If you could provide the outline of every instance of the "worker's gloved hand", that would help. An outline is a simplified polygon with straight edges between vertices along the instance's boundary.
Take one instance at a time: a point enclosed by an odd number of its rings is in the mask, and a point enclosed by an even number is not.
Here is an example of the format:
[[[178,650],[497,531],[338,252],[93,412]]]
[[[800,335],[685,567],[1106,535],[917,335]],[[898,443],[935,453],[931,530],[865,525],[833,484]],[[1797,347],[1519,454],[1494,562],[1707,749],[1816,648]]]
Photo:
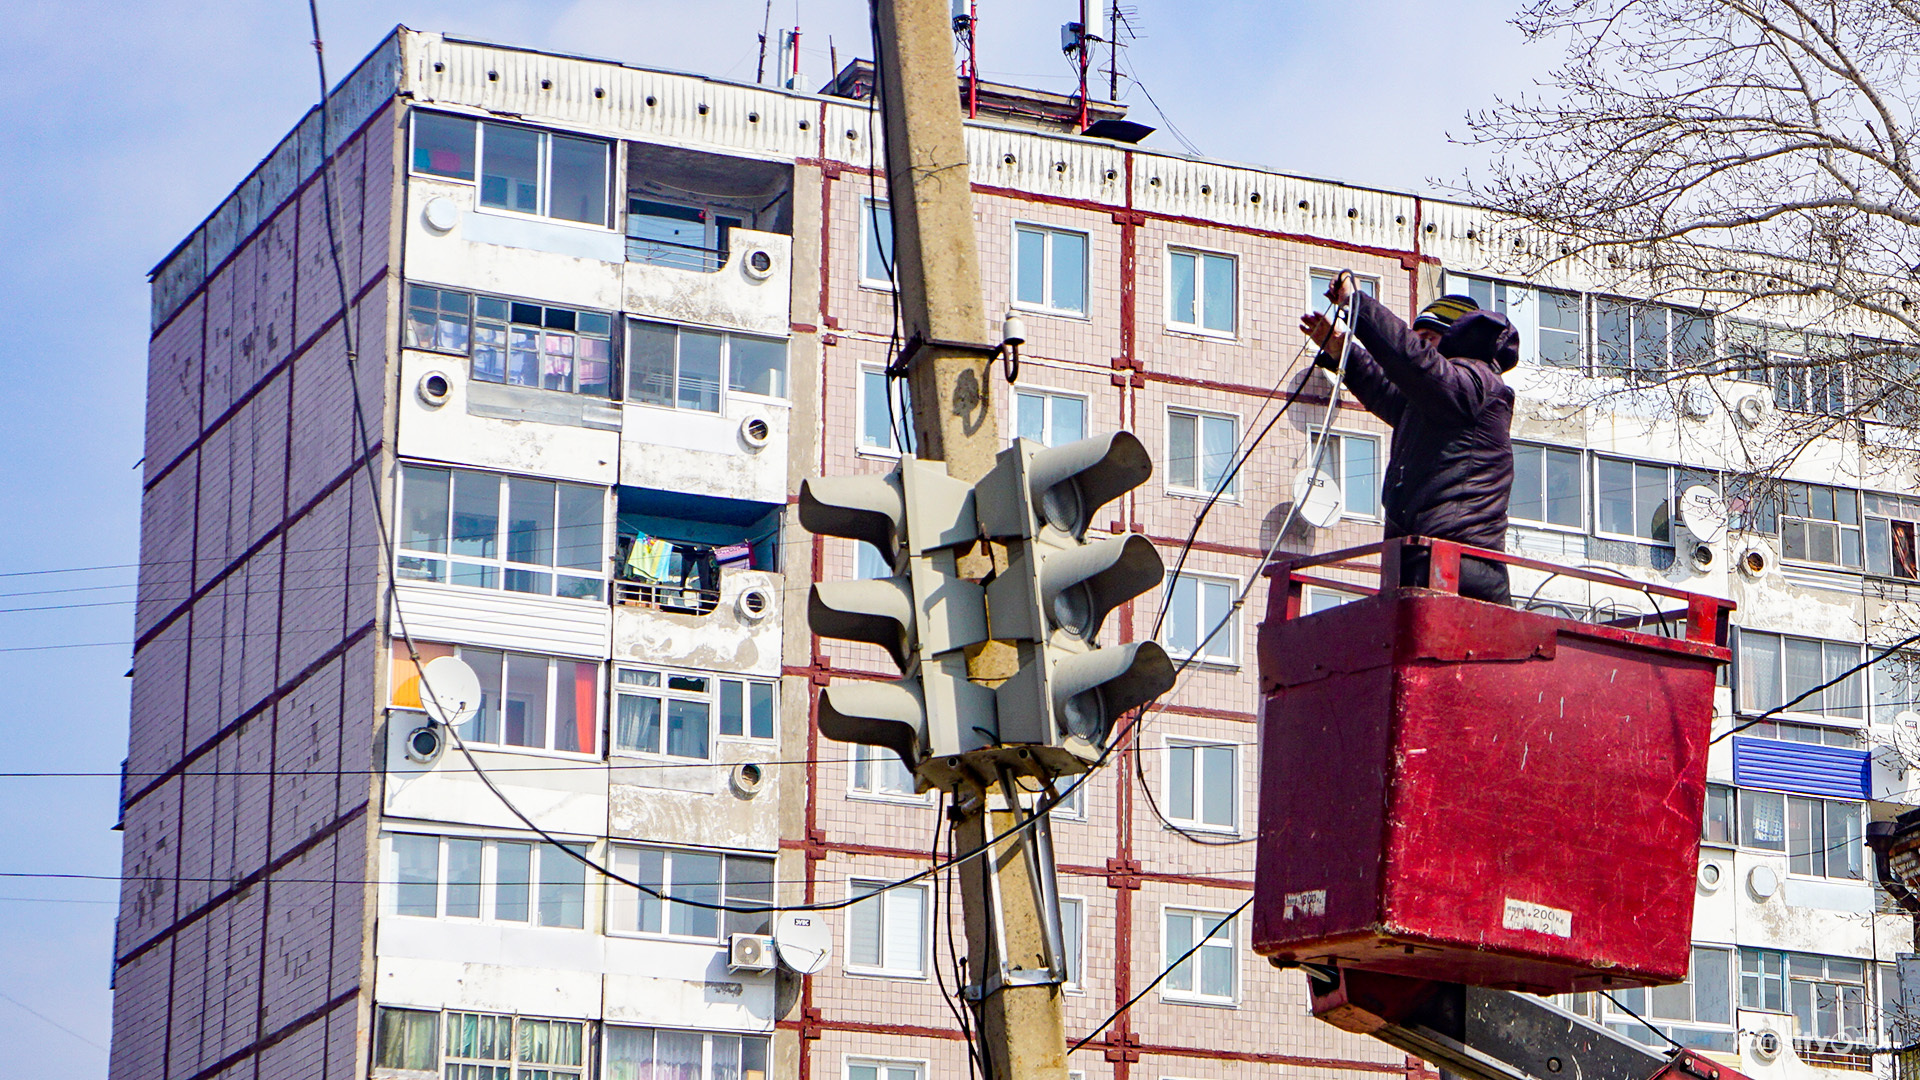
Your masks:
[[[1300,328],[1307,337],[1320,347],[1321,351],[1314,361],[1316,365],[1331,370],[1337,370],[1339,357],[1345,348],[1345,335],[1335,330],[1333,322],[1320,312],[1310,312],[1302,316]]]

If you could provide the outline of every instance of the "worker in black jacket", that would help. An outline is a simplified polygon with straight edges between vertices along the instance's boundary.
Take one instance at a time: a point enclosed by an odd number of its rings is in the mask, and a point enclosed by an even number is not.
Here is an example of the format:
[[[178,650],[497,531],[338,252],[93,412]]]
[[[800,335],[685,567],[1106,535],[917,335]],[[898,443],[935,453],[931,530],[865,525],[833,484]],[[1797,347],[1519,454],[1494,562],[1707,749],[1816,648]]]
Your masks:
[[[1500,376],[1518,363],[1518,335],[1502,314],[1480,310],[1469,296],[1444,296],[1423,310],[1411,328],[1372,297],[1357,291],[1352,273],[1341,272],[1326,294],[1337,305],[1351,300],[1351,323],[1356,339],[1348,353],[1344,383],[1369,411],[1394,428],[1382,495],[1386,538],[1416,535],[1501,551],[1504,545],[1514,465],[1509,433],[1516,396]],[[1511,603],[1505,564],[1467,557],[1462,562],[1460,595],[1501,604]],[[1303,317],[1301,328],[1321,349],[1316,364],[1336,370],[1345,338],[1327,317],[1315,311]],[[1427,580],[1427,550],[1409,548],[1401,583],[1422,586]]]

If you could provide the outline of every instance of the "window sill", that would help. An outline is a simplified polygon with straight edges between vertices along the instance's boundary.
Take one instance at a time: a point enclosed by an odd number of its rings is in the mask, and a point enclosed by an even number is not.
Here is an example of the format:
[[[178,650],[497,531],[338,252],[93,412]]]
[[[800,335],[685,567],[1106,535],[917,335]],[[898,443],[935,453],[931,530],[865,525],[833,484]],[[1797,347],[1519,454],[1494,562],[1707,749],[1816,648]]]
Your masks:
[[[1194,489],[1183,489],[1170,486],[1162,490],[1168,498],[1196,500],[1203,501],[1214,498],[1213,492]],[[1215,501],[1220,504],[1239,505],[1241,500],[1237,492],[1224,492]]]
[[[897,450],[866,446],[855,447],[855,452],[857,456],[886,460],[896,460],[901,456],[901,452]]]
[[[1022,313],[1061,319],[1083,323],[1089,323],[1093,321],[1089,313],[1020,303],[1016,301],[1009,304],[1009,308]]]
[[[859,289],[882,293],[894,293],[898,291],[894,283],[880,280],[861,278],[858,283]]]
[[[1509,527],[1518,527],[1543,532],[1550,532],[1554,534],[1586,537],[1589,533],[1585,528],[1579,525],[1560,524],[1515,518],[1509,516]],[[1636,540],[1633,542],[1645,542]]]
[[[1190,667],[1226,673],[1235,673],[1241,669],[1241,663],[1236,659],[1212,659],[1194,656],[1171,649],[1167,649],[1167,654],[1176,664],[1187,663]]]
[[[846,797],[851,800],[906,806],[924,807],[931,804],[933,792],[921,795],[890,794],[849,790]]]
[[[1240,829],[1234,826],[1224,826],[1176,820],[1169,818],[1163,826],[1163,831],[1172,832],[1177,830],[1217,837],[1238,837],[1242,835]]]
[[[1181,996],[1170,994],[1163,994],[1159,996],[1162,1003],[1235,1010],[1239,1007],[1236,999],[1223,1000]]]
[[[924,973],[893,971],[881,969],[861,969],[846,966],[842,971],[847,977],[880,979],[900,981],[928,982],[928,976]]]
[[[678,756],[632,749],[616,748],[608,754],[607,761],[610,766],[617,768],[616,759],[644,763],[651,765],[662,765],[678,767],[689,767],[706,766],[718,768],[730,768],[731,764],[715,760],[712,756],[700,758]]]
[[[684,413],[721,418],[725,416],[724,407],[711,410],[692,408],[685,408],[673,405],[627,399],[621,399],[616,404],[627,407],[634,407],[674,413]]]
[[[1165,333],[1176,336],[1189,337],[1212,342],[1233,344],[1239,342],[1237,332],[1215,330],[1195,326],[1167,323],[1164,328]]]

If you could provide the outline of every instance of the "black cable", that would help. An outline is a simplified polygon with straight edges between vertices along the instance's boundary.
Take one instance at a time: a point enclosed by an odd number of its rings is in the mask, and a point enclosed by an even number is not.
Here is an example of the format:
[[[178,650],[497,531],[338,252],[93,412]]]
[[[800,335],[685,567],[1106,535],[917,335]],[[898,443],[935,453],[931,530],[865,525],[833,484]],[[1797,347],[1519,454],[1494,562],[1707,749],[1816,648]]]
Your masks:
[[[1244,450],[1236,447],[1236,457],[1230,470],[1222,476],[1197,514],[1182,545],[1171,576],[1177,578],[1184,567],[1197,535],[1207,516],[1231,486],[1253,453],[1278,421],[1298,399],[1311,380],[1310,376],[1302,379],[1275,414],[1251,441],[1244,444]],[[1296,355],[1255,413],[1256,420],[1297,367],[1301,355]],[[1171,595],[1164,596],[1149,637],[1157,639],[1171,602]]]
[[[967,1042],[969,1059],[968,1063],[970,1080],[979,1070],[978,1052],[969,1031],[969,1024],[958,997],[962,985],[959,969],[955,967],[955,986],[953,991],[948,990],[938,955],[929,958],[941,997]],[[935,806],[936,812],[929,860],[930,864],[938,864],[941,832],[946,820],[945,808],[948,793],[942,788]],[[940,924],[940,899],[943,881],[935,881],[929,889],[929,930],[931,934]],[[950,885],[953,873],[949,871],[944,882],[948,887],[948,910],[946,923],[950,952],[952,941],[951,933],[952,909]]]
[[[1110,1014],[1084,1036],[1068,1048],[1069,1055],[1081,1049],[1104,1031],[1116,1020],[1156,987],[1178,967],[1199,952],[1210,939],[1210,935],[1201,935],[1196,944],[1166,967],[1148,984]],[[1222,918],[1223,922],[1230,921],[1237,917],[1252,904],[1254,897],[1250,895],[1240,906]]]

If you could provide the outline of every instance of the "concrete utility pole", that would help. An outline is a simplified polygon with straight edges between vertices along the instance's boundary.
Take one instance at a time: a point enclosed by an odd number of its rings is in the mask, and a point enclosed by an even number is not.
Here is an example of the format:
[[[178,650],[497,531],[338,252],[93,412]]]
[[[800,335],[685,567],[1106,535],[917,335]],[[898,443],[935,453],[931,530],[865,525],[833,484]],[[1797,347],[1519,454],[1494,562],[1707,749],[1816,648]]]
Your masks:
[[[1002,445],[992,401],[993,362],[975,238],[969,167],[952,58],[951,25],[947,0],[872,0],[878,23],[878,91],[883,108],[896,273],[908,342],[905,352],[918,457],[946,462],[949,475],[972,483],[986,475]],[[962,869],[971,999],[977,1004],[993,1080],[1066,1080],[1066,1056],[1059,981],[1049,975],[1048,929],[1058,923],[1050,851],[1038,854],[1041,823],[996,846],[989,856],[968,861]],[[953,794],[959,850],[972,850],[1013,827],[1020,802],[1014,779],[1004,774],[976,773]],[[969,678],[995,683],[1015,674],[1017,659],[1012,648],[991,642],[968,653]],[[985,577],[1001,557],[962,560],[962,572],[972,577]],[[1006,798],[1003,808],[989,809],[989,794],[998,786]]]

